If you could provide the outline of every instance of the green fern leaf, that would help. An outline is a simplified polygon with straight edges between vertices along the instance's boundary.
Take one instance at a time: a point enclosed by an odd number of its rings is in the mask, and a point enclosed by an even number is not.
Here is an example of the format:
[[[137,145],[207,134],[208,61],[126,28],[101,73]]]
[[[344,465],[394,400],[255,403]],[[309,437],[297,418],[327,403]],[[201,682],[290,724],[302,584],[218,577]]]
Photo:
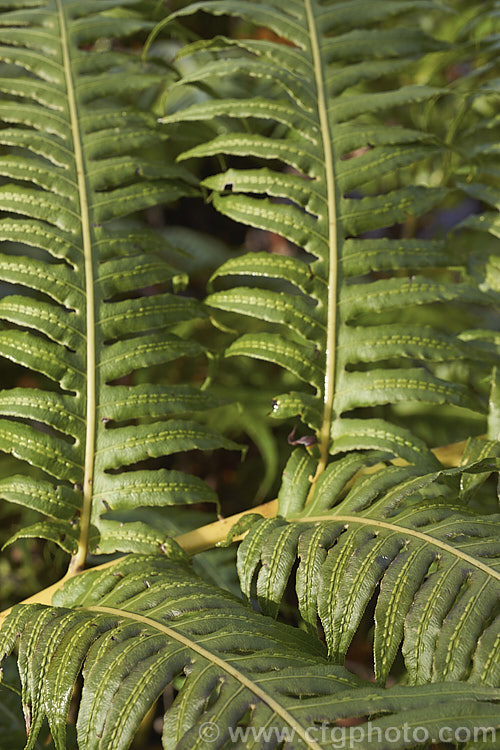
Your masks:
[[[417,467],[392,467],[354,480],[358,473],[385,458],[378,450],[364,455],[352,453],[331,463],[318,480],[315,498],[303,508],[297,497],[306,498],[313,460],[295,450],[287,466],[278,510],[289,517],[255,521],[239,549],[238,566],[242,590],[250,598],[255,580],[258,599],[265,613],[276,617],[287,583],[294,573],[297,558],[296,587],[300,612],[311,633],[315,633],[319,617],[332,659],[341,663],[372,597],[376,599],[374,641],[374,666],[377,678],[384,683],[401,646],[411,682],[418,685],[430,681],[480,679],[489,684],[497,684],[500,677],[495,667],[497,646],[490,635],[498,604],[500,559],[496,535],[498,516],[478,518],[457,499],[459,478],[470,488],[469,476],[484,477],[484,473],[499,468],[498,460],[480,458],[464,469],[438,470],[426,475]],[[482,457],[492,451],[482,440]]]
[[[166,153],[154,117],[129,102],[163,84],[164,69],[144,65],[136,55],[116,50],[100,51],[93,42],[111,33],[116,39],[147,32],[152,26],[133,8],[134,2],[67,3],[60,0],[27,1],[3,4],[0,28],[1,90],[3,94],[0,169],[4,182],[0,188],[0,237],[12,251],[0,257],[0,278],[25,293],[5,296],[0,303],[0,355],[41,375],[50,382],[40,388],[14,388],[0,392],[0,449],[42,470],[41,478],[18,475],[1,480],[1,497],[37,511],[49,518],[18,532],[13,539],[36,535],[54,541],[75,556],[75,567],[82,566],[88,545],[95,552],[123,550],[162,551],[165,534],[125,515],[138,507],[216,502],[215,493],[200,479],[169,469],[131,471],[139,462],[191,449],[236,448],[233,442],[193,421],[192,414],[220,403],[191,386],[135,384],[131,376],[139,369],[167,364],[179,358],[203,356],[204,347],[177,334],[176,325],[207,316],[199,302],[175,293],[183,273],[155,252],[165,244],[137,220],[127,222],[127,218],[159,203],[193,194],[192,179],[183,168],[158,165],[158,154]]]
[[[304,391],[277,396],[273,412],[275,417],[301,416],[317,435],[321,473],[330,454],[348,447],[342,435],[352,433],[351,412],[401,402],[448,403],[484,414],[487,394],[477,395],[472,387],[448,382],[439,363],[474,359],[475,345],[464,346],[450,327],[399,319],[402,308],[443,304],[490,304],[492,296],[469,281],[462,263],[452,257],[443,241],[363,237],[429,212],[449,194],[447,188],[399,184],[391,178],[395,172],[402,175],[423,160],[443,158],[443,142],[428,133],[399,124],[387,124],[391,113],[440,97],[443,89],[425,85],[391,86],[390,75],[431,52],[445,53],[449,45],[419,31],[410,14],[418,8],[415,2],[345,3],[304,0],[287,6],[280,2],[250,3],[215,0],[207,4],[195,3],[172,14],[156,29],[201,10],[216,15],[227,14],[265,25],[282,38],[275,42],[251,39],[197,41],[182,51],[198,63],[179,81],[179,86],[209,85],[214,96],[163,117],[163,122],[173,127],[178,123],[219,119],[219,134],[191,147],[180,156],[181,160],[214,156],[256,158],[260,167],[252,169],[232,167],[204,179],[215,208],[237,222],[280,235],[314,257],[311,261],[254,252],[225,262],[213,275],[207,305],[218,310],[256,318],[273,327],[264,333],[246,334],[228,347],[226,356],[248,356],[278,364],[306,384]],[[370,429],[370,448],[400,452],[401,441],[412,443],[414,438],[387,423]],[[219,94],[219,83],[232,70],[252,81],[254,95],[228,99]],[[494,206],[493,189],[467,184],[466,190]],[[378,78],[377,91],[365,90],[364,83]],[[493,365],[498,354],[492,351],[485,367]],[[431,2],[425,8],[445,13]],[[251,283],[242,287],[242,276]],[[382,20],[387,26],[373,27]]]
[[[112,570],[91,571],[72,579],[57,596],[57,606],[17,606],[3,627],[3,651],[8,654],[19,639],[19,665],[25,709],[30,731],[27,748],[33,747],[45,716],[57,750],[66,750],[66,719],[75,682],[82,671],[83,686],[77,722],[78,745],[87,750],[124,750],[129,747],[143,717],[168,685],[176,685],[177,694],[164,716],[163,748],[220,748],[233,741],[246,748],[275,747],[284,742],[290,747],[327,748],[340,735],[338,723],[357,717],[367,732],[366,717],[371,716],[372,746],[382,750],[386,728],[425,725],[429,737],[437,737],[445,715],[450,726],[479,725],[494,728],[496,689],[476,685],[472,696],[469,684],[452,683],[385,689],[364,682],[341,667],[329,665],[321,644],[303,632],[259,615],[233,596],[201,580],[184,562],[149,556],[128,557]],[[398,748],[411,748],[412,735],[394,745]]]

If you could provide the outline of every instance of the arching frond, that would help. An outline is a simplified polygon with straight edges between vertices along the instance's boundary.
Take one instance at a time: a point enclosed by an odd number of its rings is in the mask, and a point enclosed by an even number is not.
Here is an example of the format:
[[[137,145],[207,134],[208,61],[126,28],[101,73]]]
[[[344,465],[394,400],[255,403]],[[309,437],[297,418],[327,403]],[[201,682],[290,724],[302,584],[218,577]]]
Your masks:
[[[21,292],[4,297],[0,303],[0,353],[12,361],[44,376],[45,388],[14,388],[0,392],[0,448],[44,471],[45,480],[18,475],[0,481],[1,497],[41,512],[51,520],[20,531],[17,536],[41,536],[57,542],[81,564],[88,545],[95,552],[160,550],[166,533],[141,522],[125,523],[119,513],[140,507],[216,501],[214,492],[203,481],[172,469],[130,471],[143,461],[193,449],[210,449],[235,445],[192,419],[192,414],[217,402],[190,385],[135,384],[130,375],[143,368],[167,366],[180,357],[196,357],[204,352],[201,344],[178,335],[177,324],[207,317],[198,302],[176,292],[186,283],[181,272],[157,253],[164,243],[138,219],[127,219],[150,207],[194,192],[188,174],[181,168],[159,166],[158,157],[168,153],[153,116],[132,103],[163,85],[166,70],[144,65],[138,56],[112,47],[101,50],[96,41],[111,33],[116,39],[146,32],[151,26],[134,10],[132,2],[3,2],[0,22],[1,104],[0,207],[0,237],[8,249],[0,258],[0,276]]]
[[[372,685],[327,662],[321,645],[301,631],[256,614],[239,600],[199,579],[184,562],[137,555],[124,560],[116,569],[85,573],[67,584],[55,607],[17,607],[5,627],[5,651],[9,652],[19,637],[19,663],[23,689],[23,702],[31,729],[27,748],[33,747],[44,717],[48,719],[56,750],[66,750],[66,717],[76,679],[83,670],[83,688],[77,723],[78,745],[89,750],[126,750],[148,709],[168,686],[175,686],[175,696],[164,717],[163,740],[164,748],[223,748],[229,743],[246,748],[304,747],[314,750],[331,747],[345,719],[357,719],[367,732],[366,718],[370,716],[370,747],[384,748],[386,728],[425,725],[429,737],[437,737],[443,715],[453,715],[448,726],[492,726],[495,720],[495,701],[499,692],[487,686],[478,686],[472,698],[468,684],[445,684],[385,689]],[[401,732],[395,748],[411,748],[414,733]]]
[[[204,179],[215,208],[238,222],[281,235],[307,254],[297,252],[294,257],[255,252],[227,261],[214,273],[207,303],[214,309],[251,316],[267,323],[266,333],[245,333],[228,348],[226,356],[248,356],[281,365],[304,383],[304,389],[276,396],[273,415],[280,417],[300,416],[316,433],[320,451],[320,471],[340,443],[364,447],[354,409],[417,401],[437,405],[450,404],[481,412],[486,410],[486,392],[479,396],[475,383],[458,383],[441,364],[473,360],[478,351],[471,338],[461,341],[446,312],[439,320],[419,315],[421,306],[489,303],[492,298],[490,289],[478,289],[468,276],[463,263],[443,240],[411,236],[410,225],[448,195],[446,186],[417,185],[412,177],[418,164],[442,160],[447,146],[432,134],[413,128],[402,110],[429,105],[443,94],[443,89],[425,85],[397,85],[392,77],[430,52],[447,51],[447,44],[424,33],[414,21],[413,12],[445,12],[432,2],[341,3],[312,0],[291,3],[214,1],[195,3],[173,14],[167,22],[202,11],[216,15],[229,14],[272,29],[278,40],[218,38],[193,44],[182,51],[198,62],[185,76],[181,85],[212,87],[214,97],[165,116],[162,121],[175,129],[177,123],[219,119],[219,135],[184,152],[182,159],[216,156],[237,165]],[[400,454],[402,442],[419,459],[418,441],[387,422],[366,420],[362,430],[371,446]],[[254,81],[255,96],[228,99],[218,95],[219,82],[233,71]],[[481,350],[487,369],[498,354],[490,348]],[[408,227],[395,236],[379,231],[399,224]],[[366,88],[367,82],[377,80],[377,90]],[[251,169],[249,159],[257,160],[258,167]]]
[[[498,515],[478,516],[465,510],[463,500],[458,500],[459,485],[470,487],[472,478],[499,468],[498,459],[474,461],[467,469],[440,470],[423,476],[417,467],[392,466],[373,474],[357,474],[381,460],[381,453],[351,454],[332,462],[318,480],[317,492],[310,503],[305,504],[313,460],[297,449],[286,467],[278,513],[288,516],[255,521],[239,549],[238,568],[243,591],[250,599],[255,589],[264,613],[276,616],[289,578],[295,576],[299,610],[310,632],[316,635],[318,618],[321,623],[331,657],[341,664],[370,601],[375,597],[374,632],[374,667],[377,678],[384,683],[401,646],[411,683],[446,680],[466,680],[498,685],[500,678],[498,671],[498,599],[500,587],[500,552],[497,539]]]

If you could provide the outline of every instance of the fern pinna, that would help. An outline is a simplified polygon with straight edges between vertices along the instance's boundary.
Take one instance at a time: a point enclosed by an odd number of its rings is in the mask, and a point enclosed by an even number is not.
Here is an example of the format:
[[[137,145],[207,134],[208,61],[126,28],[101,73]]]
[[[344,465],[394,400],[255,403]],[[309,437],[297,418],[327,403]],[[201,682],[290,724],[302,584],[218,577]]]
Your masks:
[[[476,478],[500,467],[495,458],[472,462],[467,469],[443,469],[424,475],[414,467],[391,467],[353,479],[353,473],[369,466],[369,460],[354,453],[331,464],[318,480],[318,488],[313,500],[302,508],[297,508],[296,495],[300,497],[314,463],[295,452],[287,465],[276,518],[255,521],[238,550],[238,566],[242,589],[249,599],[255,590],[264,613],[276,616],[288,582],[294,578],[300,613],[310,633],[316,633],[319,617],[332,660],[341,664],[371,602],[375,599],[373,656],[375,676],[384,684],[401,648],[411,684],[420,684],[431,681],[460,680],[497,685],[500,678],[498,670],[498,598],[500,590],[500,561],[497,538],[499,514],[480,517],[466,505],[467,492],[459,492],[469,471]],[[496,447],[482,445],[483,452],[494,451]]]
[[[50,480],[18,475],[1,481],[0,496],[39,511],[52,519],[20,532],[52,539],[73,555],[76,568],[83,565],[87,547],[100,553],[121,550],[157,551],[165,536],[142,522],[125,523],[115,513],[140,507],[216,500],[213,491],[201,480],[170,470],[126,472],[127,468],[146,459],[193,448],[212,448],[231,443],[189,419],[178,417],[210,405],[210,398],[191,386],[123,385],[123,378],[136,370],[203,353],[197,341],[180,339],[171,329],[178,323],[204,315],[196,300],[173,293],[183,276],[160,255],[165,244],[137,220],[123,219],[146,208],[193,192],[181,169],[158,164],[158,153],[167,154],[152,115],[131,105],[131,100],[163,82],[165,74],[118,47],[99,51],[92,43],[108,34],[124,37],[143,33],[152,26],[134,11],[134,2],[27,2],[2,3],[0,56],[4,63],[0,86],[3,95],[0,170],[5,179],[0,189],[3,217],[0,222],[0,237],[11,249],[0,261],[0,274],[5,282],[31,290],[25,295],[11,294],[0,302],[0,317],[9,323],[0,333],[1,355],[42,374],[56,385],[44,389],[14,388],[0,393],[0,448],[42,469]],[[25,256],[26,246],[37,249],[37,255]],[[149,297],[139,292],[152,286]]]

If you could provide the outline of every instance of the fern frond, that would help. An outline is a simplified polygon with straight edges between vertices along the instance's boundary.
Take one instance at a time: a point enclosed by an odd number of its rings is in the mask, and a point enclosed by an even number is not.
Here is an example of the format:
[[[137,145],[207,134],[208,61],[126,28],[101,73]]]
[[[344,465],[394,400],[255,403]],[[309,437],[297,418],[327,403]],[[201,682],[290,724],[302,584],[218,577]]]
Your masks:
[[[492,633],[497,632],[500,561],[497,537],[498,515],[479,517],[464,509],[465,494],[459,501],[459,477],[466,492],[500,465],[494,458],[482,459],[493,448],[484,445],[467,468],[440,470],[424,476],[418,467],[393,467],[355,479],[359,471],[384,459],[380,452],[347,455],[332,462],[318,480],[317,490],[311,502],[305,505],[313,460],[297,450],[291,455],[280,495],[278,513],[288,516],[256,521],[239,548],[238,567],[242,588],[247,597],[253,596],[254,584],[263,612],[275,617],[289,579],[295,575],[299,610],[310,632],[315,635],[319,617],[332,659],[341,664],[370,601],[375,597],[374,658],[376,678],[384,683],[401,646],[411,683],[446,680],[468,680],[499,684],[498,656]]]
[[[425,724],[431,737],[436,737],[445,715],[451,727],[467,725],[494,726],[498,691],[486,686],[453,683],[395,688],[388,690],[364,682],[340,667],[328,664],[322,645],[303,632],[259,615],[229,593],[203,582],[183,561],[135,555],[122,561],[113,571],[91,571],[72,579],[58,596],[56,607],[19,606],[4,625],[4,651],[8,654],[19,638],[19,665],[25,709],[30,728],[27,748],[33,747],[43,720],[47,717],[56,750],[66,749],[66,719],[75,681],[83,671],[83,686],[77,722],[78,744],[87,749],[125,750],[129,746],[142,718],[168,685],[175,685],[177,694],[164,716],[163,743],[164,748],[221,748],[236,738],[239,746],[249,748],[305,747],[314,750],[330,747],[343,719],[371,720],[373,736],[370,746],[383,749],[385,728]],[[397,748],[410,748],[413,737],[394,743]]]
[[[163,84],[165,70],[144,65],[136,55],[111,48],[102,52],[93,43],[107,33],[119,38],[146,32],[152,25],[135,12],[133,2],[68,3],[61,0],[28,1],[4,4],[0,21],[0,58],[3,64],[0,88],[3,92],[0,173],[5,179],[0,189],[0,237],[11,251],[0,257],[0,275],[4,281],[25,292],[5,297],[0,304],[0,354],[18,364],[42,374],[48,382],[40,388],[14,388],[0,393],[0,449],[43,470],[42,480],[16,475],[1,481],[1,497],[41,512],[50,519],[18,533],[52,539],[75,556],[75,567],[82,566],[89,542],[92,551],[138,550],[151,552],[160,549],[166,535],[142,522],[128,524],[115,513],[141,507],[217,501],[214,492],[200,479],[169,469],[132,471],[140,462],[193,449],[234,448],[235,444],[194,421],[194,412],[217,405],[213,398],[190,386],[135,384],[130,376],[141,368],[164,366],[181,357],[198,357],[205,348],[177,334],[176,325],[207,316],[198,302],[175,292],[183,275],[155,251],[165,244],[134,216],[151,206],[193,193],[190,176],[180,167],[164,168],[157,161],[167,152],[153,116],[130,103]]]
[[[214,274],[210,283],[218,288],[206,300],[212,308],[253,317],[269,324],[266,333],[244,334],[227,349],[227,356],[248,356],[278,364],[304,382],[304,389],[276,397],[273,412],[276,417],[301,416],[318,437],[321,472],[340,438],[349,436],[355,448],[358,425],[352,411],[410,401],[437,405],[448,404],[485,413],[486,394],[478,395],[475,384],[453,382],[438,364],[474,360],[479,351],[471,341],[462,342],[445,320],[436,324],[400,313],[426,305],[490,304],[490,290],[477,288],[443,240],[371,238],[364,235],[410,221],[432,210],[449,193],[446,187],[412,185],[404,175],[424,160],[441,160],[447,148],[428,132],[409,127],[401,109],[434,102],[445,89],[423,85],[394,86],[390,77],[429,53],[447,49],[447,44],[423,33],[411,19],[413,10],[444,12],[433,3],[387,2],[374,4],[304,1],[291,4],[217,1],[195,3],[175,13],[158,27],[199,11],[240,16],[254,24],[264,24],[282,39],[275,41],[218,38],[186,47],[182,53],[204,63],[186,74],[180,85],[210,85],[214,97],[165,116],[162,121],[175,129],[177,123],[220,120],[219,135],[184,152],[180,159],[207,157],[258,159],[258,168],[231,167],[204,180],[216,209],[238,222],[281,235],[314,258],[252,253],[227,261]],[[367,419],[371,447],[400,452],[401,434],[391,423]],[[219,82],[232,69],[254,81],[255,97],[230,98],[218,97]],[[403,440],[419,456],[418,442],[407,432]],[[498,353],[487,349],[486,367],[496,361]],[[379,90],[365,89],[366,82],[376,79]],[[273,83],[261,96],[263,79]],[[241,287],[241,277],[248,277],[250,285]]]

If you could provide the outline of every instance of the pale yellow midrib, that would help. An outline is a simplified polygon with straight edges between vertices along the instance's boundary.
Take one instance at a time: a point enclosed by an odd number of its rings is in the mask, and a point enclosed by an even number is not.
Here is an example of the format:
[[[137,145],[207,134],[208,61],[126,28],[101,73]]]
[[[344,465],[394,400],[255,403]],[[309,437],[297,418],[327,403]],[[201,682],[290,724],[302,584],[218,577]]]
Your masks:
[[[80,208],[82,239],[86,287],[86,309],[87,355],[86,359],[87,381],[86,406],[86,428],[83,499],[80,521],[80,535],[77,554],[71,559],[70,570],[76,572],[83,567],[87,552],[92,500],[95,444],[96,408],[96,376],[95,325],[94,272],[93,264],[91,231],[85,169],[75,91],[72,76],[68,34],[62,0],[56,0],[60,23],[60,35],[72,135]]]
[[[318,111],[324,154],[327,197],[327,209],[329,233],[328,240],[329,252],[327,321],[325,378],[324,382],[323,415],[319,438],[320,460],[315,478],[316,480],[327,465],[332,420],[335,385],[337,322],[338,247],[337,234],[337,213],[335,197],[335,183],[333,150],[325,96],[325,88],[322,63],[317,31],[311,0],[305,0],[305,5],[310,37],[318,99]]]
[[[236,679],[239,683],[252,692],[280,718],[293,729],[296,733],[305,743],[306,747],[316,750],[322,750],[318,743],[308,737],[307,730],[297,723],[291,714],[254,682],[247,677],[234,666],[175,630],[152,619],[138,614],[111,607],[101,606],[83,606],[84,611],[101,612],[143,623],[161,632],[195,652],[205,659]]]

